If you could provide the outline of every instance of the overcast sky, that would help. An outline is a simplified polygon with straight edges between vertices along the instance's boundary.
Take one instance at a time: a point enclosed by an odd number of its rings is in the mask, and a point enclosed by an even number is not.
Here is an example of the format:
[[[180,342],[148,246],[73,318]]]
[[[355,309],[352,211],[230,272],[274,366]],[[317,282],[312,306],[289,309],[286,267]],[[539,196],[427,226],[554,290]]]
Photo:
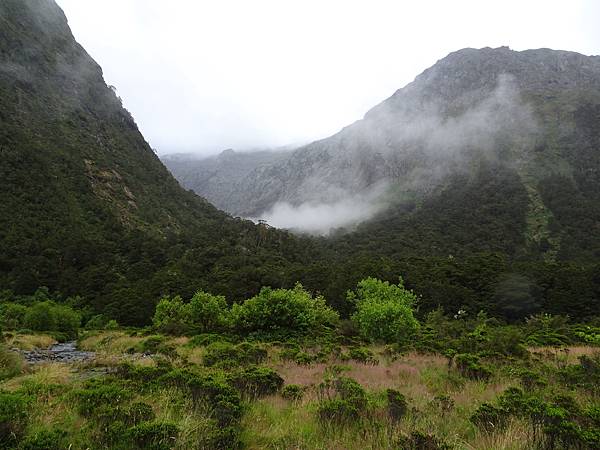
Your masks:
[[[576,51],[586,54],[600,54],[600,2],[593,0],[485,1],[313,0],[57,0],[65,12],[75,36],[103,68],[107,83],[115,86],[126,107],[133,115],[148,141],[160,154],[188,151],[214,153],[229,147],[239,149],[300,143],[330,135],[363,116],[366,111],[412,80],[422,71],[450,52],[466,47],[495,47],[507,45],[516,50],[545,47]]]

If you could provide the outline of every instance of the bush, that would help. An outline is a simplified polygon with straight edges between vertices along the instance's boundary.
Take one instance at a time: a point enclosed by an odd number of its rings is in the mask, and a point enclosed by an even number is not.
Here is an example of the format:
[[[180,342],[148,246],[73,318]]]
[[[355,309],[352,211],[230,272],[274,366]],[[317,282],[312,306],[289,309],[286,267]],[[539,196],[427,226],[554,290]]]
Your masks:
[[[170,372],[158,378],[157,383],[161,385],[165,384],[169,384],[178,388],[188,390],[195,405],[209,406],[212,410],[213,417],[216,419],[220,426],[228,426],[238,422],[241,417],[241,399],[238,392],[229,382],[223,374],[217,373],[212,373],[203,375],[199,375],[186,370],[177,369]]]
[[[408,404],[403,394],[396,390],[392,389],[387,389],[388,411],[391,418],[396,421],[402,419],[406,414],[408,410]]]
[[[378,365],[379,361],[373,352],[369,349],[365,347],[351,347],[346,355],[342,355],[342,359],[349,359],[357,361],[363,363],[363,364]]]
[[[24,326],[24,319],[27,312],[27,307],[19,304],[11,303],[8,303],[0,305],[0,325],[6,330],[18,330]]]
[[[487,432],[500,431],[505,429],[510,415],[508,411],[502,408],[496,407],[489,403],[483,403],[478,408],[470,417],[470,421],[479,428]]]
[[[189,308],[183,302],[180,296],[176,296],[172,298],[168,297],[163,297],[156,306],[153,318],[153,327],[158,331],[166,334],[179,335],[185,334],[190,331],[189,322]]]
[[[491,377],[492,373],[488,368],[480,363],[479,357],[472,354],[459,354],[454,357],[455,364],[458,370],[461,375],[467,378],[477,380],[487,380]]]
[[[283,386],[284,380],[277,372],[270,368],[266,367],[251,367],[236,372],[230,376],[233,385],[243,392],[254,397],[258,397],[276,393]]]
[[[286,334],[295,333],[299,334],[318,333],[334,328],[338,321],[339,317],[337,313],[325,304],[325,300],[321,297],[312,298],[310,294],[298,283],[293,289],[279,289],[263,288],[258,295],[240,304],[233,305],[231,312],[233,325],[236,331],[243,333],[258,332],[272,334]]]
[[[284,386],[281,392],[282,397],[286,399],[294,401],[298,401],[302,399],[306,390],[306,387],[300,385],[294,384],[291,384]]]
[[[78,404],[78,410],[80,414],[86,417],[92,416],[101,407],[107,405],[118,410],[123,408],[124,403],[133,396],[132,392],[115,383],[103,381],[91,381],[87,383],[89,387],[75,391],[73,395]]]
[[[405,435],[400,438],[398,442],[398,448],[404,450],[450,450],[452,447],[435,436],[431,434],[423,433],[419,431],[414,431],[409,435]]]
[[[175,424],[167,423],[143,423],[130,429],[128,433],[136,448],[147,450],[167,450],[172,448],[175,446],[179,430]]]
[[[21,443],[19,447],[20,450],[54,450],[60,448],[66,448],[69,446],[65,444],[65,439],[67,435],[65,431],[58,429],[42,429],[34,434],[26,437]]]
[[[362,337],[368,340],[388,343],[401,342],[405,341],[418,330],[419,325],[413,314],[413,308],[417,298],[413,292],[404,288],[402,280],[396,285],[373,278],[368,278],[359,282],[356,293],[348,292],[348,302],[356,302],[356,312],[352,317]]]
[[[217,332],[225,329],[228,323],[228,311],[225,297],[221,296],[217,296],[201,291],[197,291],[189,302],[184,302],[179,296],[173,297],[164,297],[158,302],[153,319],[153,326],[158,331],[167,334],[179,335],[199,333]]]
[[[68,338],[73,338],[77,337],[78,332],[81,320],[80,314],[68,306],[62,305],[58,305],[51,301],[46,301],[35,304],[28,308],[23,320],[26,328],[40,332],[57,332],[63,334]]]
[[[30,398],[21,394],[0,392],[0,448],[11,448],[21,437],[27,424],[29,414],[28,410],[31,402]]]
[[[207,346],[203,358],[204,365],[209,366],[215,366],[227,368],[245,365],[256,364],[260,364],[267,356],[267,351],[262,346],[248,342],[243,342],[237,345],[227,342],[214,342]]]
[[[344,422],[353,420],[357,420],[366,412],[367,404],[367,398],[366,393],[360,384],[351,378],[345,377],[338,377],[324,380],[319,387],[319,394],[321,398],[317,410],[318,416],[321,421]]]
[[[192,333],[203,333],[220,331],[226,328],[228,319],[228,310],[226,300],[224,296],[217,296],[201,291],[197,291],[193,296],[188,306],[189,312],[189,318],[191,322],[190,326]]]

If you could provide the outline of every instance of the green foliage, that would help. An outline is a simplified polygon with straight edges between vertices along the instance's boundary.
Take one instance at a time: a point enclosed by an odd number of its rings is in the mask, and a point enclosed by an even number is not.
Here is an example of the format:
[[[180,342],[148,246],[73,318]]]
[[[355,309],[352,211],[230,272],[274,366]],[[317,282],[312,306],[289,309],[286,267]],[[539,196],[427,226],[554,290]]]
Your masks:
[[[50,298],[47,288],[40,288],[33,295],[20,297],[10,296],[10,300],[17,300],[23,303],[14,303],[10,302],[0,303],[0,325],[7,329],[17,330],[25,328],[29,330],[47,332],[54,332],[63,335],[67,338],[72,339],[76,337],[81,323],[81,314],[71,307],[66,304],[60,303]]]
[[[388,405],[388,411],[389,415],[392,419],[396,421],[402,419],[406,414],[408,410],[408,404],[405,398],[405,396],[398,391],[393,389],[387,389],[386,393],[387,397]]]
[[[302,399],[306,390],[305,386],[294,384],[285,385],[281,391],[281,396],[286,399],[294,401],[298,401]]]
[[[334,376],[325,379],[319,386],[319,396],[320,400],[318,405],[317,412],[319,420],[326,422],[345,423],[359,419],[367,413],[367,396],[365,390],[359,383],[352,379],[347,377]]]
[[[280,390],[283,385],[284,381],[282,377],[277,372],[270,368],[254,366],[239,370],[231,374],[230,377],[231,383],[242,392],[252,397],[258,397],[266,395],[274,394]]]
[[[404,288],[402,280],[396,285],[385,282],[372,278],[363,279],[358,285],[357,293],[349,292],[348,297],[349,302],[356,302],[356,312],[352,317],[364,339],[375,341],[390,342],[404,342],[416,332],[419,326],[418,321],[414,318],[413,310],[416,300],[415,294]]]
[[[202,291],[197,291],[189,302],[189,319],[191,323],[191,330],[194,334],[221,331],[227,326],[228,314],[227,302],[224,296],[215,296]]]
[[[402,435],[398,441],[398,448],[405,450],[449,450],[453,448],[442,440],[431,434],[418,431],[413,431],[408,435]]]
[[[461,375],[467,378],[477,380],[487,380],[491,377],[492,373],[490,369],[481,363],[478,356],[471,354],[457,354],[454,359],[457,369]]]
[[[509,416],[509,412],[502,408],[497,407],[489,403],[482,403],[470,417],[470,421],[479,428],[487,432],[501,431],[505,429],[508,423]]]
[[[172,448],[176,445],[177,437],[179,433],[179,429],[175,424],[169,423],[142,423],[131,428],[128,433],[136,448],[140,449],[157,450],[167,450]]]
[[[342,354],[341,359],[344,360],[354,360],[365,364],[374,365],[378,365],[379,361],[373,352],[373,351],[365,347],[351,347],[346,354]]]
[[[263,288],[258,295],[240,304],[234,304],[231,311],[233,328],[240,333],[247,333],[256,332],[270,334],[288,334],[292,333],[307,334],[317,334],[333,328],[338,320],[338,314],[326,305],[322,297],[313,298],[299,283],[292,289],[279,289]]]
[[[58,448],[63,448],[65,445],[67,433],[63,430],[59,429],[41,429],[33,434],[25,437],[19,445],[19,450],[55,450]],[[66,447],[68,447],[67,443]]]
[[[221,331],[226,327],[228,318],[228,311],[225,297],[221,296],[215,296],[202,291],[197,291],[189,302],[185,302],[178,296],[172,297],[164,297],[158,302],[153,319],[153,325],[156,330],[164,333],[178,335],[200,333],[208,333]]]
[[[30,398],[21,394],[13,393],[7,393],[0,391],[0,447],[12,448],[23,434],[29,418],[29,409],[31,402]]]
[[[102,380],[90,380],[87,384],[86,388],[77,390],[73,392],[73,396],[77,404],[78,412],[86,417],[92,416],[100,410],[104,406],[109,406],[113,409],[122,409],[127,401],[133,397],[133,393],[119,384],[114,382],[105,382]]]
[[[267,352],[265,348],[260,345],[245,341],[238,344],[234,344],[227,342],[213,342],[206,347],[203,359],[204,365],[221,367],[225,368],[243,365],[260,364],[267,356]]]

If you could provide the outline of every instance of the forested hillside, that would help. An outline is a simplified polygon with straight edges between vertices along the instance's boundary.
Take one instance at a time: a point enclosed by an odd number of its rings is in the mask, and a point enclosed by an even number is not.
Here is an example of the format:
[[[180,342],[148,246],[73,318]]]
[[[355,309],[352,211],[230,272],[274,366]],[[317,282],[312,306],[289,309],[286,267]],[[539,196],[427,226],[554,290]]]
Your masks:
[[[96,309],[109,311],[122,323],[146,322],[159,296],[174,290],[192,292],[201,285],[226,294],[232,298],[254,292],[265,284],[279,285],[289,260],[301,260],[308,252],[306,244],[288,234],[234,219],[219,211],[203,199],[181,188],[145,141],[134,121],[112,89],[104,82],[101,69],[73,38],[63,13],[53,0],[7,0],[0,3],[0,286],[20,294],[30,294],[42,285],[66,295],[80,295]]]

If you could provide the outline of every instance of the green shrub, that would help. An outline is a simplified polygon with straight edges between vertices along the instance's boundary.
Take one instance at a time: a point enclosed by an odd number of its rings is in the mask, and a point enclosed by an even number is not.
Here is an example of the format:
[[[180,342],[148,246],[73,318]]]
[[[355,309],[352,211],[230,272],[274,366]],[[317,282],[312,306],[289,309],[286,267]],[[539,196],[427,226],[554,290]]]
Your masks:
[[[444,394],[440,394],[435,396],[433,402],[442,413],[444,414],[454,409],[455,401],[448,395]]]
[[[128,433],[129,437],[137,448],[147,450],[167,450],[173,448],[176,444],[179,431],[178,427],[174,424],[170,423],[142,423],[131,428]]]
[[[398,448],[404,450],[450,450],[452,447],[435,436],[431,434],[424,433],[419,431],[414,431],[407,435],[401,436],[398,441]]]
[[[129,425],[137,425],[143,422],[148,422],[154,420],[155,414],[151,406],[146,403],[142,402],[136,402],[126,407],[124,413],[126,421]]]
[[[8,393],[0,391],[0,448],[9,448],[14,447],[15,443],[19,441],[26,427],[29,415],[29,409],[31,402],[31,398],[22,394],[16,393]]]
[[[166,339],[164,336],[154,335],[155,336],[150,336],[145,339],[136,346],[136,350],[141,353],[157,353],[159,346],[164,343]]]
[[[24,326],[24,319],[27,312],[27,308],[26,306],[14,303],[7,303],[5,304],[0,304],[0,325],[6,330],[18,330]]]
[[[153,318],[153,327],[158,331],[162,333],[176,335],[182,335],[190,332],[189,320],[189,308],[183,301],[179,295],[174,297],[163,297],[156,306]]]
[[[489,403],[483,403],[478,408],[470,417],[470,421],[479,428],[487,432],[500,431],[505,430],[510,414],[508,411],[502,408],[496,407]]]
[[[277,393],[283,385],[284,381],[282,377],[277,372],[270,368],[266,367],[250,367],[231,374],[230,378],[233,385],[237,387],[240,391],[251,396],[256,397]]]
[[[57,304],[51,301],[46,301],[35,304],[28,308],[23,320],[25,328],[40,332],[57,332],[63,334],[66,338],[71,339],[77,337],[78,332],[81,320],[81,316],[74,310],[68,306]]]
[[[189,302],[184,302],[179,296],[162,298],[158,303],[156,307],[153,319],[153,325],[156,330],[163,333],[177,335],[216,332],[224,330],[228,325],[228,317],[229,313],[225,297],[221,296],[217,296],[201,291],[197,291]]]
[[[352,318],[363,338],[373,341],[379,341],[387,343],[402,342],[415,334],[419,327],[418,321],[414,318],[413,311],[417,298],[413,292],[404,288],[402,280],[396,285],[381,281],[374,278],[368,278],[359,282],[356,294],[348,291],[348,301],[356,304],[356,311]]]
[[[203,358],[203,362],[205,366],[232,367],[255,364],[259,364],[266,359],[267,355],[266,349],[256,343],[244,342],[236,345],[228,342],[213,342],[207,346]]]
[[[333,378],[327,378],[319,385],[319,395],[321,399],[319,402],[317,410],[318,416],[321,421],[344,422],[361,418],[367,412],[367,399],[366,392],[360,384],[351,378],[338,376]]]
[[[59,448],[67,448],[65,441],[67,434],[64,430],[56,429],[42,429],[31,435],[25,437],[19,445],[19,450],[55,450]]]
[[[231,311],[232,321],[235,330],[241,333],[257,332],[271,334],[291,334],[295,333],[304,334],[315,334],[334,328],[340,318],[336,312],[326,305],[325,300],[321,297],[312,298],[310,294],[298,283],[293,289],[279,289],[263,288],[258,295],[240,304],[234,304]]]
[[[73,395],[78,405],[78,412],[85,417],[91,417],[101,406],[108,405],[112,408],[118,409],[122,409],[125,402],[129,400],[133,395],[131,391],[115,383],[103,381],[90,381],[87,388],[74,391]]]
[[[294,401],[298,401],[302,399],[306,390],[305,386],[294,384],[289,384],[284,386],[281,392],[282,397],[286,399]]]
[[[388,408],[389,416],[394,420],[399,420],[403,418],[406,414],[408,410],[408,404],[405,398],[405,396],[398,391],[393,389],[387,389],[386,394],[387,394]]]
[[[491,370],[481,364],[479,357],[472,354],[459,354],[454,357],[455,364],[460,374],[467,378],[477,380],[488,380],[492,374]]]
[[[228,315],[229,313],[226,300],[224,296],[217,296],[201,291],[197,291],[192,298],[188,306],[191,332],[194,333],[204,333],[220,331],[226,328],[228,324]]]
[[[357,361],[363,363],[363,364],[378,365],[379,361],[373,352],[369,349],[365,347],[353,347],[349,349],[349,350],[347,355],[342,355],[342,359],[349,359]]]
[[[160,385],[168,384],[181,389],[186,389],[191,393],[191,398],[195,405],[209,406],[212,410],[213,417],[217,420],[220,426],[228,426],[238,422],[242,414],[241,401],[239,393],[229,382],[224,374],[216,373],[212,373],[200,375],[186,370],[176,369],[158,378],[156,382]]]

